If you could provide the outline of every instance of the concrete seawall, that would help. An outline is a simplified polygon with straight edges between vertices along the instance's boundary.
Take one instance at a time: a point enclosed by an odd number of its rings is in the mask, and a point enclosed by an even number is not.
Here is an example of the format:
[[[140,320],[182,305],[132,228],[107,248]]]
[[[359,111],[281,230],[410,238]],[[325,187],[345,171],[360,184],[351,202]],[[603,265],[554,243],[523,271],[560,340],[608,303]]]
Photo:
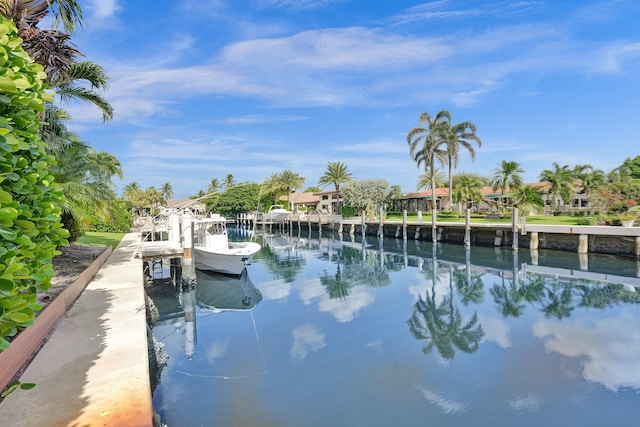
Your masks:
[[[437,240],[444,243],[464,244],[468,232],[469,244],[476,246],[487,246],[535,249],[550,249],[582,253],[592,253],[616,255],[640,259],[640,227],[593,226],[539,225],[525,225],[470,223],[467,231],[466,223],[437,222]],[[431,222],[405,222],[399,221],[367,222],[363,224],[361,220],[343,220],[338,216],[326,216],[320,217],[311,215],[303,220],[294,219],[284,224],[284,228],[317,230],[321,226],[323,231],[332,231],[344,234],[353,234],[396,238],[426,241],[432,241]]]

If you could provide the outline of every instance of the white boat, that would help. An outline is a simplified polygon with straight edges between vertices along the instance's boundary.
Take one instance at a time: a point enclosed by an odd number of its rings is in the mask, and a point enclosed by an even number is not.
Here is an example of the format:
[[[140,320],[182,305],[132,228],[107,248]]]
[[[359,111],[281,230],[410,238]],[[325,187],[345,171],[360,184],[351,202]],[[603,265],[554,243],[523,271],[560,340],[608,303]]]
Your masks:
[[[260,244],[253,242],[229,242],[226,225],[227,220],[219,215],[215,215],[210,218],[199,220],[194,223],[194,251],[195,269],[211,271],[233,275],[240,275],[244,270],[247,265],[251,263],[253,257],[261,248]]]
[[[276,204],[271,206],[267,212],[264,215],[265,220],[269,222],[283,222],[288,219],[291,212],[285,209],[283,205]]]

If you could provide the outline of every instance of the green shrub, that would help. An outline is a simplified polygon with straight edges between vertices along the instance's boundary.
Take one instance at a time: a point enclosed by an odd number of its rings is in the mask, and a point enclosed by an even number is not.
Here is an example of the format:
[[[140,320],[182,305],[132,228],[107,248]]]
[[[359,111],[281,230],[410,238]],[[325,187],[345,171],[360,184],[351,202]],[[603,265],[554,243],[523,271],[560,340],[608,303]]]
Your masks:
[[[99,232],[103,232],[124,233],[128,232],[131,228],[133,218],[130,201],[118,201],[111,205],[109,211],[107,219],[92,215],[91,223],[86,231]]]
[[[4,19],[0,23],[0,352],[8,348],[10,338],[16,335],[18,331],[32,324],[37,310],[42,308],[36,301],[36,291],[48,289],[53,274],[52,259],[58,252],[56,247],[66,243],[67,231],[62,228],[60,207],[63,201],[63,195],[53,183],[53,178],[48,168],[55,161],[47,154],[39,133],[41,125],[39,114],[44,111],[44,102],[52,99],[45,91],[43,68],[35,63],[23,50],[13,22]]]
[[[341,209],[341,215],[344,217],[348,217],[357,216],[356,209],[350,206],[344,205],[343,205]]]
[[[578,225],[593,225],[597,224],[597,219],[593,217],[586,217],[578,219],[576,221],[577,226]]]

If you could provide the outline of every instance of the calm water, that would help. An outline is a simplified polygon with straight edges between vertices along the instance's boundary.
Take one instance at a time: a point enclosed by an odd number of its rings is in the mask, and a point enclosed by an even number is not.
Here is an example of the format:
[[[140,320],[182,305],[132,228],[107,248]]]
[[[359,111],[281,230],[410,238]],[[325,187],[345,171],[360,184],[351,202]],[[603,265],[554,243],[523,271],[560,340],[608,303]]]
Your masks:
[[[640,285],[636,260],[545,251],[533,254],[502,249],[439,245],[434,254],[431,244],[368,237],[366,242],[331,234],[299,236],[296,229],[292,236],[270,236],[260,241],[264,247],[241,279],[198,272],[195,290],[180,290],[167,283],[155,285],[149,290],[158,310],[153,333],[163,345],[160,361],[164,363],[153,397],[154,406],[168,426],[192,426],[637,426],[640,421]]]

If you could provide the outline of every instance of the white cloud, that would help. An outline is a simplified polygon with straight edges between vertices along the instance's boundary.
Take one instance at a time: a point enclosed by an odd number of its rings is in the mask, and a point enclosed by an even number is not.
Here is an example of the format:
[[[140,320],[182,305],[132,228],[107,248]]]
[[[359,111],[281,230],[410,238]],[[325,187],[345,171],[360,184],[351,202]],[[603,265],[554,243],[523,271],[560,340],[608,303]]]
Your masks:
[[[118,0],[88,0],[89,5],[89,9],[92,10],[96,18],[108,18],[113,16],[121,8],[118,4]]]
[[[468,410],[468,405],[464,403],[443,397],[443,396],[423,386],[418,386],[418,388],[422,393],[425,399],[429,402],[437,406],[446,414],[450,415],[463,413]]]
[[[296,361],[304,360],[310,352],[315,352],[326,346],[325,339],[325,335],[312,325],[306,324],[292,330],[293,342],[291,350],[291,357]]]
[[[556,352],[568,357],[577,358],[581,361],[583,375],[585,379],[603,384],[609,390],[616,391],[622,387],[630,387],[640,391],[640,322],[636,316],[625,313],[613,318],[601,319],[595,324],[581,319],[571,320],[562,322],[546,319],[541,319],[533,325],[533,332],[535,336],[543,339],[545,348],[548,352]]]

